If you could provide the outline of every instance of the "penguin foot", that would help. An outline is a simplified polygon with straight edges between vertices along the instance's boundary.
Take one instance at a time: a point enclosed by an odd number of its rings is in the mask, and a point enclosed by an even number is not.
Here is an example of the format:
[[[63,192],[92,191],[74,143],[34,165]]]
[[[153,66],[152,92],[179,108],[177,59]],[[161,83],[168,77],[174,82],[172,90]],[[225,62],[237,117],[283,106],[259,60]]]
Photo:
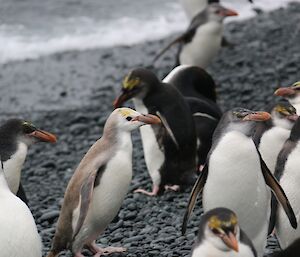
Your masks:
[[[170,185],[165,185],[165,190],[173,191],[178,192],[180,190],[180,186],[179,185],[175,185],[169,186]]]
[[[154,185],[153,184],[152,191],[153,192],[149,192],[145,190],[140,188],[135,190],[134,193],[140,193],[150,196],[156,196],[158,194],[159,188],[158,186]]]

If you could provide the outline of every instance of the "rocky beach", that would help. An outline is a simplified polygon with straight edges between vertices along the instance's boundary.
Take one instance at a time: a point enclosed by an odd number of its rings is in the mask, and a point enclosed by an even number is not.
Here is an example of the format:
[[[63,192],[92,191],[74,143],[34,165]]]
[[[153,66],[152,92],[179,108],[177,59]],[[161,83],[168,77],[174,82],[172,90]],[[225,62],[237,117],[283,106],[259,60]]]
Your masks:
[[[93,143],[101,136],[104,123],[109,114],[113,110],[112,103],[119,90],[122,78],[133,67],[149,67],[155,54],[176,36],[158,41],[148,42],[128,47],[118,47],[60,53],[31,60],[9,62],[0,66],[0,85],[1,89],[0,104],[1,111],[0,116],[2,124],[8,118],[17,117],[30,120],[39,127],[57,134],[58,142],[54,145],[40,143],[31,147],[22,174],[22,182],[29,200],[29,206],[35,218],[44,246],[44,255],[48,252],[55,231],[55,227],[66,186],[80,160]],[[273,92],[277,87],[289,85],[300,79],[300,3],[291,3],[287,8],[259,14],[254,18],[243,21],[228,23],[225,28],[225,35],[233,45],[222,49],[218,57],[208,70],[217,83],[218,102],[224,111],[237,106],[253,109],[262,109],[275,99]],[[146,169],[139,132],[135,131],[132,136],[134,145],[133,164],[134,174],[129,192],[118,215],[97,242],[102,246],[122,246],[128,248],[127,253],[112,256],[171,256],[178,257],[189,256],[197,232],[201,210],[201,200],[199,200],[188,226],[187,235],[181,236],[181,224],[191,188],[179,193],[167,192],[162,196],[154,198],[139,194],[134,194],[133,190],[139,187],[151,188],[151,181]],[[162,78],[171,70],[175,62],[176,47],[155,64],[154,71]],[[278,249],[276,239],[270,237],[266,255]],[[69,252],[60,256],[71,256]]]

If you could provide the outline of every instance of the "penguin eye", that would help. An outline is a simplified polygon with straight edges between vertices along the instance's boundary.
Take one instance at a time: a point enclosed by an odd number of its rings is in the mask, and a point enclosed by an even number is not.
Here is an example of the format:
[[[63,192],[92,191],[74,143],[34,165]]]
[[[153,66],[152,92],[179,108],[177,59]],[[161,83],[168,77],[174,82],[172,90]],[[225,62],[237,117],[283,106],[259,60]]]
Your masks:
[[[217,235],[221,234],[219,230],[214,228],[213,230],[212,228],[212,232]]]
[[[23,125],[23,131],[25,134],[29,134],[35,131],[37,129],[33,126],[32,126],[25,124],[27,125]]]
[[[129,116],[127,117],[126,118],[127,121],[131,121],[132,119],[133,118]]]

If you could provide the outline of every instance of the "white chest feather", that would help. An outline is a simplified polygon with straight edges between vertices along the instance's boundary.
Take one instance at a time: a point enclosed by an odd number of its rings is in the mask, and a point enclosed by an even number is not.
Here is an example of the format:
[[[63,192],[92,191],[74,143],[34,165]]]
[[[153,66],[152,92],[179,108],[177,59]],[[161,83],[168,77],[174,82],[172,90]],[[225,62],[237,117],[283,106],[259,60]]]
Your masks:
[[[153,184],[158,185],[160,184],[161,178],[159,171],[160,168],[164,162],[165,157],[163,152],[160,148],[157,141],[155,134],[151,126],[142,126],[140,129],[144,153],[145,160],[147,167],[149,173],[153,182]],[[148,110],[145,106],[142,101],[138,99],[134,99],[134,104],[137,111],[141,113],[148,114]]]
[[[290,132],[290,130],[279,127],[273,127],[264,133],[261,139],[259,147],[259,150],[261,154],[263,159],[272,173],[274,175],[276,163],[278,155],[283,145],[289,136]]]
[[[85,221],[77,237],[77,241],[86,240],[90,241],[95,239],[109,224],[117,214],[128,191],[128,188],[132,179],[132,150],[131,137],[130,140],[130,144],[123,144],[123,147],[117,151],[113,157],[107,164],[106,168],[103,172],[100,179],[100,184],[94,188],[94,189],[90,205]],[[79,205],[74,212],[72,225],[74,230],[76,226],[79,213]]]
[[[240,251],[236,252],[232,250],[228,251],[223,251],[217,248],[205,239],[199,246],[195,247],[195,248],[192,254],[192,257],[254,257],[254,255],[250,247],[244,244],[240,243],[239,244],[239,250]]]
[[[0,203],[1,207],[0,216],[0,241],[1,257],[21,257],[25,256],[36,257],[42,257],[42,246],[41,242],[32,214],[28,208],[20,199],[10,192],[5,179],[1,173],[0,176]]]
[[[221,44],[223,27],[222,23],[217,22],[215,21],[211,21],[199,27],[196,32],[191,42],[188,43],[183,46],[179,56],[180,64],[194,65],[199,66],[205,69],[217,55],[221,47]]]
[[[288,198],[295,213],[298,223],[300,222],[300,174],[299,170],[300,164],[300,146],[299,142],[295,149],[289,155],[285,165],[284,172],[280,180],[280,184],[284,190]],[[300,237],[300,226],[295,230],[291,228],[290,224],[281,206],[280,205],[279,209],[276,228],[279,241],[282,248],[285,248],[295,240]]]
[[[234,211],[239,218],[240,225],[252,241],[259,254],[263,252],[267,235],[268,222],[270,211],[270,191],[266,186],[261,170],[259,157],[256,151],[254,143],[251,138],[245,136],[241,133],[236,131],[232,131],[223,136],[214,150],[209,160],[209,174],[204,188],[203,197],[204,212],[217,207],[226,207]]]
[[[20,182],[21,172],[27,153],[27,145],[21,142],[18,145],[17,151],[12,155],[10,159],[5,162],[4,163],[4,171],[7,182],[9,186],[9,187],[14,194],[16,194],[18,190]]]

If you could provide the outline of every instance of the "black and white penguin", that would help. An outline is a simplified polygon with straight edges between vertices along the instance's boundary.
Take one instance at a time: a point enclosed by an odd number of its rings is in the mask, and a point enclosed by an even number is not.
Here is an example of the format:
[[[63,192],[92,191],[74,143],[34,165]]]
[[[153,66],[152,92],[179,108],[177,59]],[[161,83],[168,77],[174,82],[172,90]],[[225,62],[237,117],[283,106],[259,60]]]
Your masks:
[[[115,101],[115,107],[119,107],[123,103],[132,98],[137,111],[144,113],[156,114],[160,116],[163,126],[159,127],[149,126],[140,128],[146,165],[153,183],[152,192],[148,192],[142,189],[135,191],[152,196],[164,192],[165,186],[191,184],[195,180],[196,164],[196,135],[194,121],[188,105],[184,98],[176,88],[166,83],[162,83],[155,74],[146,69],[138,68],[130,72],[124,79],[121,94]]]
[[[221,47],[222,38],[223,32],[223,21],[225,17],[239,15],[234,11],[226,8],[216,3],[210,4],[207,8],[199,13],[194,17],[186,31],[174,40],[168,45],[154,58],[154,62],[166,51],[173,45],[177,43],[180,43],[179,51],[177,57],[177,61],[176,65],[193,65],[205,68],[208,66],[217,55]]]
[[[184,219],[183,228],[183,232],[185,232],[186,224],[189,216],[192,210],[199,192],[203,191],[202,203],[205,212],[217,207],[223,206],[232,210],[236,213],[239,218],[240,225],[244,230],[252,241],[259,256],[263,255],[268,233],[271,193],[267,185],[272,189],[277,198],[283,206],[286,213],[293,227],[297,227],[296,217],[284,192],[264,162],[252,139],[252,137],[256,122],[263,121],[270,119],[271,115],[266,112],[256,112],[241,108],[236,108],[225,113],[215,131],[213,139],[213,144],[205,166],[193,189]]]
[[[25,203],[19,198],[13,194],[8,186],[3,169],[4,164],[0,163],[0,203],[1,207],[0,216],[0,241],[1,257],[22,257],[26,256],[35,257],[42,257],[42,245],[33,216]]]
[[[160,119],[156,116],[147,114],[143,115],[129,108],[121,108],[113,111],[110,115],[105,124],[102,137],[97,141],[92,146],[81,161],[70,181],[66,190],[63,203],[51,249],[47,256],[50,257],[58,256],[60,252],[69,248],[76,257],[84,257],[81,253],[83,247],[86,247],[97,256],[114,252],[122,252],[127,249],[121,247],[115,248],[111,247],[102,249],[95,244],[95,240],[102,233],[117,214],[127,193],[132,177],[132,148],[131,131],[143,125],[160,123]]]
[[[221,1],[219,0],[180,0],[180,2],[189,20],[193,20],[191,19],[198,13],[202,11],[206,8],[208,4],[214,3],[218,3]],[[250,3],[254,2],[251,0],[249,0]]]
[[[215,208],[203,214],[201,217],[197,239],[193,249],[192,257],[208,257],[212,256],[217,257],[257,257],[256,251],[251,241],[245,233],[240,227],[238,223],[238,219],[235,213],[230,210],[226,208]]]
[[[283,145],[288,138],[291,130],[295,122],[298,118],[298,115],[296,114],[296,110],[292,105],[287,102],[279,102],[281,103],[272,104],[267,110],[271,115],[272,118],[268,120],[263,122],[259,122],[256,127],[253,139],[262,157],[272,174],[274,174],[276,165],[277,157]]]
[[[185,99],[188,103],[195,122],[197,138],[197,147],[198,165],[201,167],[205,162],[206,158],[211,146],[213,133],[222,115],[222,112],[216,102],[216,93],[215,89],[216,87],[213,78],[203,69],[197,66],[181,65],[173,69],[163,80],[163,82],[175,86],[185,97]]]
[[[21,176],[21,171],[26,158],[28,147],[32,144],[39,141],[52,143],[56,142],[56,137],[52,134],[48,132],[41,130],[37,128],[30,122],[18,119],[10,119],[3,124],[0,128],[0,152],[1,160],[3,164],[5,176],[9,187],[13,193],[18,195],[21,199],[27,202],[26,196],[24,192],[17,194],[19,188]]]
[[[172,70],[163,80],[163,82],[171,84],[177,88],[184,96],[191,97],[195,97],[203,99],[204,97],[216,103],[217,98],[216,89],[216,85],[211,75],[201,67],[189,65],[179,65]],[[217,107],[217,112],[221,110]]]
[[[270,255],[267,256],[270,257],[299,257],[300,249],[300,238],[299,238],[296,240],[290,245],[285,249],[278,252],[276,252]]]
[[[282,87],[276,90],[274,94],[278,96],[281,96],[289,101],[291,105],[292,105],[296,108],[298,116],[300,113],[300,81],[297,82],[295,82],[292,86],[288,87]]]
[[[300,219],[300,190],[299,186],[300,182],[300,175],[299,171],[300,159],[300,119],[298,119],[294,125],[291,131],[290,135],[288,139],[283,146],[278,156],[275,171],[275,176],[279,181],[281,186],[285,191],[286,194],[289,199],[297,217],[298,223]],[[291,244],[298,238],[300,238],[300,227],[293,231],[290,227],[288,223],[288,219],[284,215],[284,213],[281,207],[278,207],[277,212],[276,224],[275,231],[281,247],[283,249],[287,248]]]

